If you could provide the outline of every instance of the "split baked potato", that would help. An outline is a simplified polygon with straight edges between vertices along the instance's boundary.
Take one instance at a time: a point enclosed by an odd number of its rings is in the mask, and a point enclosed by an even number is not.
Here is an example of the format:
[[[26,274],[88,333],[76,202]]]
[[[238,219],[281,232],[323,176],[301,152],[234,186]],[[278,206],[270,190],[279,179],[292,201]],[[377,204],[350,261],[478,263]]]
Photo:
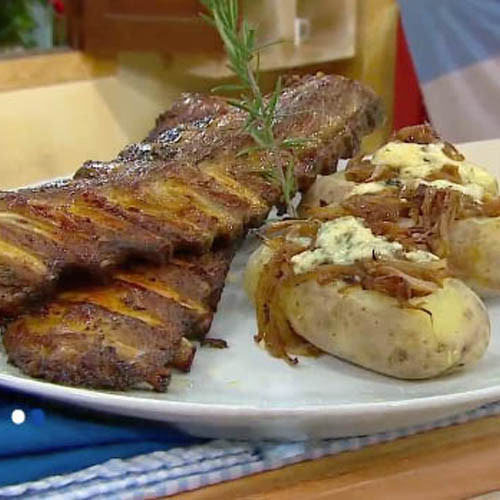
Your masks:
[[[424,379],[434,377],[471,366],[483,355],[489,342],[490,328],[487,312],[479,297],[462,282],[446,275],[445,263],[437,258],[421,258],[419,262],[410,262],[410,252],[395,244],[384,251],[387,240],[380,247],[381,237],[368,238],[346,233],[330,240],[330,251],[326,258],[321,246],[323,222],[316,236],[290,235],[269,239],[252,254],[247,265],[245,283],[247,294],[256,306],[260,339],[274,356],[285,357],[292,353],[304,353],[303,343],[376,372],[403,379]],[[349,260],[343,259],[340,246],[353,241],[356,246],[364,246],[364,238],[366,249]],[[312,259],[316,251],[320,257]]]
[[[318,208],[340,203],[362,196],[368,204],[370,198],[399,195],[402,199],[406,199],[408,189],[426,188],[461,195],[460,205],[470,204],[469,210],[455,210],[452,221],[446,222],[446,234],[442,232],[437,236],[444,240],[446,249],[442,257],[446,257],[453,275],[462,280],[482,296],[500,295],[500,203],[497,180],[484,169],[467,162],[454,149],[455,161],[438,151],[447,147],[446,143],[436,142],[430,144],[406,143],[396,138],[377,151],[370,160],[363,160],[364,165],[360,169],[360,163],[351,162],[345,172],[339,172],[329,176],[320,176],[304,196],[298,211],[304,217],[312,215]],[[362,168],[367,169],[368,176],[362,177]],[[432,152],[428,153],[417,148],[431,148]],[[435,168],[428,169],[434,160]],[[432,135],[427,141],[437,139]],[[408,220],[402,224],[412,224]]]

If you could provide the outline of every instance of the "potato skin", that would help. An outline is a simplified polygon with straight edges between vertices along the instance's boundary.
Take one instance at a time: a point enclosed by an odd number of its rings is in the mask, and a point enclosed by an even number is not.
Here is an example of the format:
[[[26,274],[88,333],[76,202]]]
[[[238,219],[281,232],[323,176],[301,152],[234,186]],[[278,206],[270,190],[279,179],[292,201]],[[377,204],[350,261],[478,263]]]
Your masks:
[[[454,222],[450,229],[450,252],[448,258],[448,262],[454,275],[461,279],[482,296],[499,296],[500,290],[500,217],[473,217]]]
[[[448,260],[451,270],[456,277],[462,280],[481,296],[485,297],[498,296],[500,291],[500,217],[473,217],[457,221],[451,225],[449,237],[450,241]],[[318,207],[323,202],[328,203],[339,203],[348,196],[356,184],[346,180],[343,171],[332,175],[320,177],[306,194],[298,212],[303,214],[311,207]]]
[[[335,202],[339,202],[345,199],[356,185],[356,183],[346,180],[344,172],[341,171],[327,176],[318,176],[316,180],[308,191],[304,195],[298,209],[300,216],[304,216],[308,208],[316,207]]]
[[[445,280],[441,289],[423,298],[412,299],[411,304],[425,309],[431,313],[420,310],[401,308],[396,299],[376,291],[364,290],[357,286],[346,287],[342,282],[320,285],[313,279],[283,292],[282,303],[288,319],[296,332],[321,350],[371,370],[398,378],[409,379],[422,379],[434,377],[470,366],[484,354],[490,339],[490,326],[488,316],[484,306],[476,294],[460,281],[451,278]],[[260,271],[271,255],[270,249],[262,248],[256,251],[249,262],[245,279],[246,290],[250,297],[254,296]]]
[[[255,298],[260,274],[265,264],[272,258],[273,254],[272,250],[267,245],[260,245],[250,256],[245,270],[243,282],[244,288],[247,296],[255,306]]]
[[[296,331],[317,347],[336,356],[377,372],[403,379],[421,379],[434,377],[469,366],[481,358],[487,347],[490,335],[489,320],[484,307],[478,297],[458,279],[447,279],[440,290],[428,296],[412,301],[432,314],[419,310],[401,308],[395,299],[376,291],[364,290],[357,286],[342,290],[343,283],[321,286],[315,281],[306,282],[288,291],[284,297],[284,306],[289,320]]]

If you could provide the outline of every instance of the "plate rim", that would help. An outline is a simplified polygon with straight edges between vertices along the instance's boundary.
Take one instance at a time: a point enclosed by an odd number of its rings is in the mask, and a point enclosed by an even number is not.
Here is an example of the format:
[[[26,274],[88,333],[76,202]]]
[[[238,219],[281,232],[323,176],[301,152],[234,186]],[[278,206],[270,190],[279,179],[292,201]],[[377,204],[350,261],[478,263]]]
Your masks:
[[[144,412],[151,410],[164,410],[163,414],[165,418],[190,417],[201,415],[210,408],[210,418],[231,417],[235,415],[250,417],[301,417],[309,415],[323,417],[333,414],[340,416],[358,415],[362,412],[370,415],[382,411],[396,413],[409,411],[413,412],[421,410],[444,409],[451,406],[462,406],[466,404],[477,407],[500,398],[500,384],[484,388],[447,394],[406,399],[395,401],[379,401],[362,403],[318,404],[289,407],[272,407],[224,403],[220,404],[176,401],[140,397],[128,393],[118,394],[108,391],[102,391],[66,386],[4,373],[0,373],[0,386],[43,397],[53,399],[66,404],[82,403],[88,407],[88,403],[95,403],[108,409],[122,409],[131,405],[120,404],[126,401],[140,403]]]

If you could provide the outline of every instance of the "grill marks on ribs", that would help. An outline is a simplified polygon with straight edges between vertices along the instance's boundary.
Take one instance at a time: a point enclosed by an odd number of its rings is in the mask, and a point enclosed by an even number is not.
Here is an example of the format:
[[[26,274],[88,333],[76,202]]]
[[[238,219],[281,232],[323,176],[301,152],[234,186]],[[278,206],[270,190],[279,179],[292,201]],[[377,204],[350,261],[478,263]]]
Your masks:
[[[175,251],[207,252],[217,240],[231,241],[241,236],[245,228],[262,223],[272,205],[280,201],[280,188],[263,174],[271,164],[279,165],[290,159],[291,151],[274,154],[259,151],[239,158],[236,154],[253,140],[241,131],[246,115],[233,108],[209,120],[196,121],[162,131],[149,142],[127,148],[116,161],[97,166],[88,165],[78,172],[75,180],[39,188],[0,193],[0,242],[4,247],[0,260],[0,314],[16,315],[25,302],[47,294],[65,269],[76,267],[86,268],[97,275],[104,275],[136,255],[161,261],[170,258]],[[319,172],[328,173],[339,157],[339,139],[342,154],[351,152],[356,143],[357,132],[372,127],[380,118],[380,103],[373,93],[358,83],[341,77],[306,77],[284,91],[278,106],[278,119],[275,127],[276,137],[307,137],[312,141],[294,154],[299,184],[305,188]],[[17,216],[21,224],[13,222]]]
[[[171,367],[188,370],[194,355],[194,348],[187,338],[203,338],[210,326],[235,246],[197,256],[193,254],[172,258],[174,251],[205,252],[215,241],[227,243],[236,241],[248,227],[260,224],[271,206],[279,200],[279,191],[261,175],[267,163],[284,161],[261,153],[239,159],[236,154],[249,140],[240,131],[242,115],[229,109],[221,99],[183,96],[182,100],[158,119],[156,128],[145,142],[127,147],[113,162],[89,162],[77,172],[75,181],[12,193],[4,193],[0,202],[0,244],[4,241],[27,253],[26,262],[19,259],[19,271],[26,269],[27,279],[20,295],[4,292],[2,309],[15,313],[27,298],[37,298],[48,292],[63,268],[81,267],[102,276],[129,258],[138,255],[157,262],[156,266],[143,264],[116,271],[108,283],[98,287],[61,292],[52,303],[11,323],[4,334],[4,341],[10,360],[28,374],[55,382],[101,388],[125,389],[145,381],[156,390],[165,390]],[[353,155],[362,136],[372,130],[381,118],[380,103],[373,93],[355,82],[339,77],[310,77],[295,83],[282,97],[280,107],[283,117],[276,125],[276,133],[291,137],[309,137],[314,140],[295,159],[300,186],[305,188],[318,172],[328,173],[334,167],[338,158]],[[33,280],[33,271],[38,265],[41,271]]]
[[[71,385],[122,390],[145,383],[157,391],[165,391],[173,368],[183,371],[189,371],[196,349],[188,339],[202,339],[209,330],[235,248],[235,246],[210,252],[202,256],[180,256],[161,266],[138,264],[115,273],[108,284],[59,293],[51,303],[36,311],[24,315],[7,327],[3,340],[11,362],[28,374],[53,382]],[[187,115],[175,104],[176,116],[169,112],[169,123],[174,125],[192,118],[192,108]],[[78,214],[98,220],[104,216],[102,212],[87,206],[78,210]],[[104,214],[108,223],[114,222],[117,230],[123,232],[130,229],[125,223],[111,220]],[[145,236],[151,240],[152,233],[146,232]],[[213,98],[205,98],[210,103]]]
[[[3,341],[11,362],[29,375],[64,384],[122,390],[147,382],[155,391],[165,391],[173,368],[188,372],[196,350],[188,339],[202,339],[209,329],[235,247],[209,252],[205,255],[176,258],[169,263],[159,267],[137,265],[116,273],[109,284],[61,292],[55,299],[35,313],[26,314],[9,324],[3,336]]]

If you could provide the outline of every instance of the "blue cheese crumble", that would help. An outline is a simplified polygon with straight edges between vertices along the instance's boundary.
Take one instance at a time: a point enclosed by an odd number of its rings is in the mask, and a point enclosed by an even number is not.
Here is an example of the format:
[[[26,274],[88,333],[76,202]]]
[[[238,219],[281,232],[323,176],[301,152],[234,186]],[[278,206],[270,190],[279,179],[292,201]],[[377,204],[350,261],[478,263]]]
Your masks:
[[[374,235],[368,227],[364,226],[361,219],[350,216],[346,216],[322,224],[318,232],[314,249],[304,251],[292,257],[291,261],[296,274],[308,272],[323,264],[348,265],[360,260],[372,258],[375,254],[376,258],[387,259],[406,258],[414,262],[435,260],[439,259],[435,255],[421,250],[409,252],[405,252],[403,246],[398,242],[392,242],[383,237]]]
[[[408,184],[413,180],[430,185],[438,189],[448,188],[463,192],[479,202],[486,193],[497,195],[498,187],[495,177],[481,167],[464,160],[460,161],[452,160],[443,151],[444,143],[424,144],[389,142],[374,153],[371,161],[375,165],[386,165],[398,168],[400,178],[403,183]],[[441,169],[445,165],[452,165],[457,167],[462,184],[458,184],[442,180],[427,182],[423,181],[424,178]]]

